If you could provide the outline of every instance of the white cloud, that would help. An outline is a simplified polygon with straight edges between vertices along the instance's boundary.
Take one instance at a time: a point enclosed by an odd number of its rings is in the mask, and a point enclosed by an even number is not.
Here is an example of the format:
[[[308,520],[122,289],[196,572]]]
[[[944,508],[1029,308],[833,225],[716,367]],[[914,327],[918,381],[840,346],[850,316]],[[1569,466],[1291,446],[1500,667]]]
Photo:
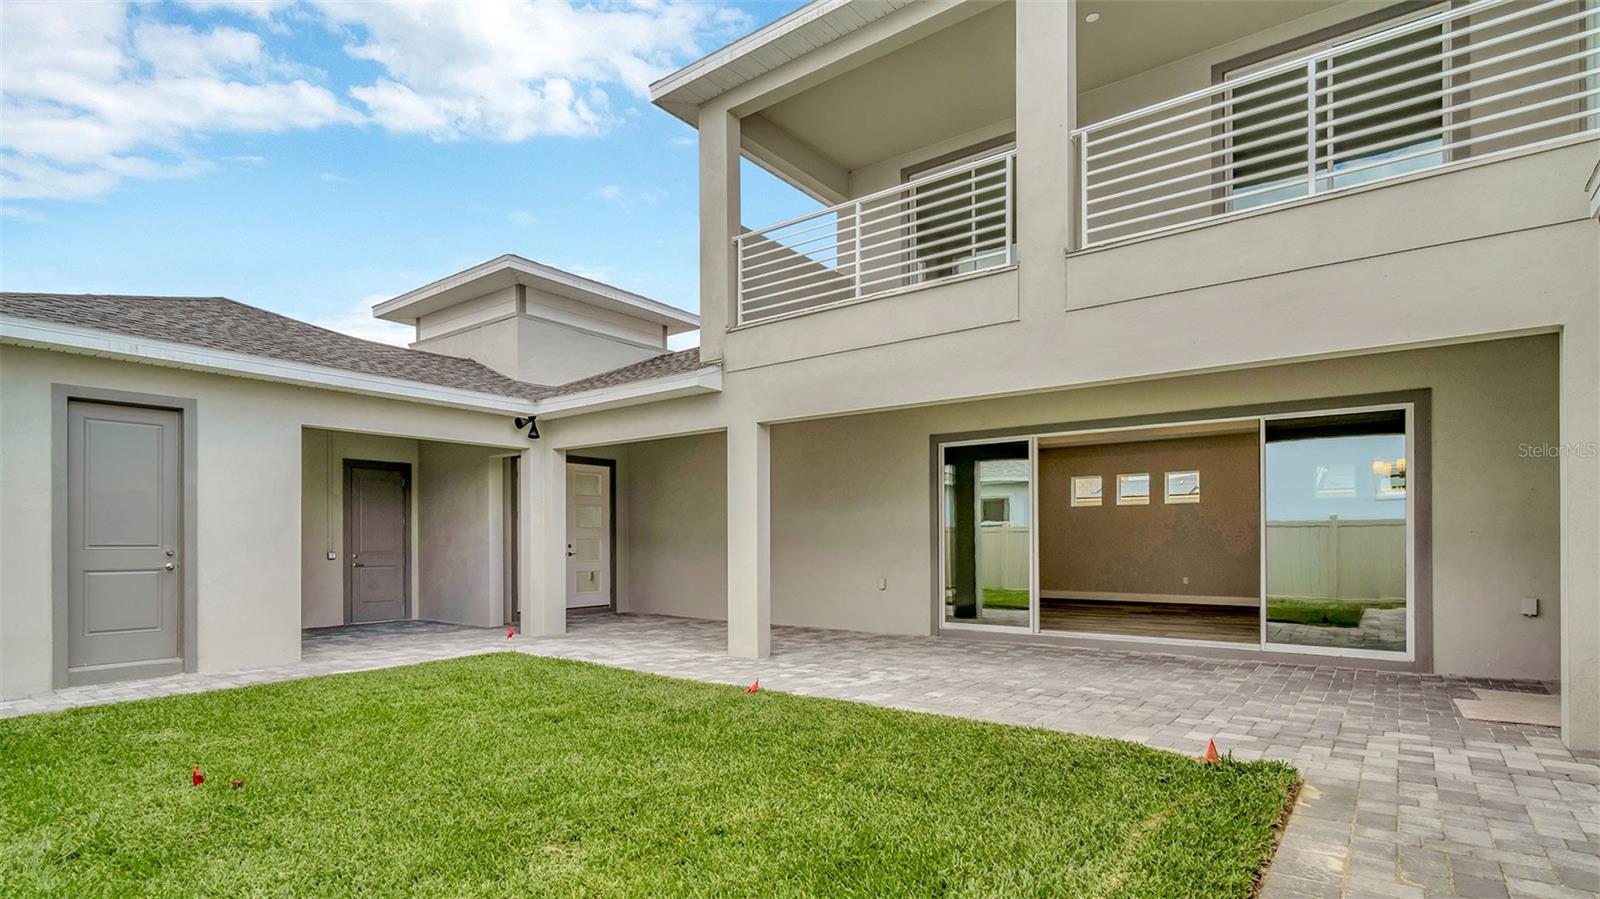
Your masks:
[[[667,192],[663,189],[652,189],[634,192],[614,184],[606,184],[591,193],[592,197],[621,207],[656,206],[667,197]]]
[[[362,299],[340,312],[308,319],[312,324],[359,338],[399,346],[408,346],[415,337],[414,328],[398,323],[377,319],[372,314],[371,307],[378,302],[389,299],[389,295],[375,294]]]
[[[294,5],[295,0],[181,0],[182,4],[198,12],[227,11],[264,20],[270,19],[274,14]]]
[[[507,215],[507,219],[510,223],[522,226],[530,226],[538,223],[539,219],[533,214],[522,209],[513,209]]]
[[[336,184],[352,183],[352,179],[335,173],[323,171],[319,175],[319,180],[325,183]]]
[[[200,75],[217,76],[231,70],[253,68],[264,61],[261,36],[226,26],[201,33],[185,26],[175,26],[152,22],[141,22],[132,28],[132,51],[137,58],[146,61],[156,73],[181,76]]]
[[[316,4],[331,25],[345,29],[347,54],[382,65],[385,75],[349,91],[378,124],[394,132],[427,134],[437,139],[478,138],[512,142],[543,135],[582,136],[602,133],[614,125],[613,90],[644,98],[649,82],[701,51],[704,42],[728,37],[747,23],[743,15],[705,3],[658,0],[628,4],[591,5],[529,0],[470,3],[387,2],[383,0],[319,0]]]
[[[32,209],[9,205],[0,205],[0,218],[9,219],[26,223],[40,223],[48,220],[46,216]]]
[[[226,26],[203,31],[157,22],[118,2],[74,4],[69,15],[57,4],[22,2],[6,5],[4,53],[0,55],[0,113],[6,124],[0,135],[0,190],[8,199],[93,197],[111,189],[125,178],[181,177],[208,170],[209,163],[194,156],[191,141],[204,135],[229,132],[265,133],[359,121],[361,117],[326,88],[280,74],[285,68],[268,54],[259,35]]]
[[[369,122],[394,133],[423,134],[437,140],[480,139],[511,142],[549,135],[586,136],[605,133],[628,113],[614,108],[645,95],[649,81],[747,25],[744,14],[693,0],[641,0],[577,5],[566,0],[478,0],[474,2],[382,2],[378,0],[179,0],[201,16],[200,23],[174,23],[168,7],[139,2],[56,3],[14,0],[6,3],[0,75],[0,194],[9,199],[95,197],[128,178],[188,177],[211,167],[202,150],[208,137],[235,133],[272,133]],[[342,87],[325,85],[326,75],[275,52],[273,41],[297,29],[295,48],[331,31],[349,57],[375,64],[381,71]],[[660,201],[638,193],[633,203]]]

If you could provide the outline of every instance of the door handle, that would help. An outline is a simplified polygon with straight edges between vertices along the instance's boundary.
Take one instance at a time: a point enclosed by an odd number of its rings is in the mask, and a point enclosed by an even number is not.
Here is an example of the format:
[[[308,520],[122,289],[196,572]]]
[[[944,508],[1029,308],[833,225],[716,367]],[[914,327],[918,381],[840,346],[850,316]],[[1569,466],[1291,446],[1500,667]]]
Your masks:
[[[164,570],[169,571],[174,571],[177,565],[173,562],[168,562],[163,565]]]
[[[570,558],[571,557],[575,556],[575,552],[573,548],[572,544],[568,544],[566,552],[566,556]]]
[[[352,562],[352,568],[357,568],[364,567],[364,563],[356,562]]]

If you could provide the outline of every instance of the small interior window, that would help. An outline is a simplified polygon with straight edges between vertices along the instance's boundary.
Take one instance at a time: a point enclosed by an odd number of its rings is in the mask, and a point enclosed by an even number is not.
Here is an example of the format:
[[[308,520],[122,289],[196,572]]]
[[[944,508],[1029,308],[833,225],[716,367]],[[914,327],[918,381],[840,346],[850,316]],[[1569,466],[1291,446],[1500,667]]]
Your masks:
[[[1185,471],[1168,471],[1165,477],[1165,502],[1170,504],[1198,503],[1200,499],[1200,473],[1194,469]]]
[[[1146,473],[1135,473],[1133,474],[1118,474],[1117,479],[1117,505],[1148,505],[1150,496],[1150,475]]]
[[[1102,497],[1103,489],[1101,475],[1077,476],[1072,478],[1071,507],[1097,507],[1102,505]]]

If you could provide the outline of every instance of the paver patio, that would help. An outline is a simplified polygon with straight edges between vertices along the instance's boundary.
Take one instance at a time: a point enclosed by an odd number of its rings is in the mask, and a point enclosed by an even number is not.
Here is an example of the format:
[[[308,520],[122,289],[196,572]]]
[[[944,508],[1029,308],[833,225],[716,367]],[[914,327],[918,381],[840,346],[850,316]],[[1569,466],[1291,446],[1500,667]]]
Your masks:
[[[0,716],[408,663],[509,649],[700,680],[744,684],[758,677],[770,689],[1133,740],[1186,753],[1199,753],[1210,738],[1238,758],[1277,758],[1298,766],[1308,781],[1263,890],[1268,897],[1333,896],[1367,897],[1480,896],[1588,897],[1600,892],[1600,756],[1567,751],[1553,728],[1489,724],[1462,719],[1452,699],[1472,697],[1474,686],[1541,691],[1542,685],[1087,649],[774,627],[771,658],[759,661],[728,658],[724,625],[718,622],[605,614],[573,616],[566,638],[505,638],[505,632],[426,623],[378,625],[308,633],[301,663],[276,668],[85,687],[0,704]]]

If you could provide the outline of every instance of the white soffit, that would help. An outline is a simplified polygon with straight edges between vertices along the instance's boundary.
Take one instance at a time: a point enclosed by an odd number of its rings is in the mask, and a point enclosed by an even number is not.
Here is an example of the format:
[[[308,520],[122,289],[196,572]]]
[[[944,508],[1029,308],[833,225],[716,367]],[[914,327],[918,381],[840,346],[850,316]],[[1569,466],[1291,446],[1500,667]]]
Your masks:
[[[910,0],[814,0],[805,6],[653,83],[650,87],[651,101],[692,125],[696,124],[693,110],[709,99],[756,78],[914,2]]]

